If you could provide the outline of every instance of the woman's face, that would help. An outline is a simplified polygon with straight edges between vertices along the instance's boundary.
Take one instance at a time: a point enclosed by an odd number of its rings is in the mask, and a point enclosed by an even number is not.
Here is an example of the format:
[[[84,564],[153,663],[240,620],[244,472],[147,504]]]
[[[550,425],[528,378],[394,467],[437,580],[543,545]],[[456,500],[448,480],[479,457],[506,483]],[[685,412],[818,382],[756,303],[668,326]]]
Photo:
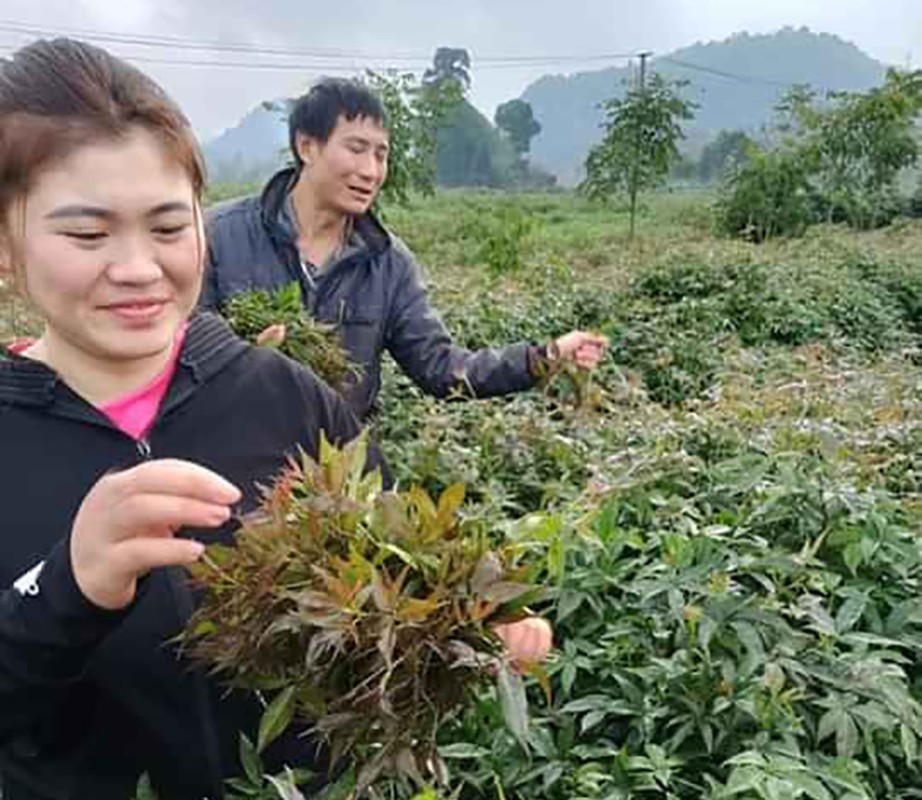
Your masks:
[[[23,202],[8,211],[6,229],[15,246],[0,247],[0,268],[10,271],[15,260],[22,287],[46,324],[45,337],[53,337],[70,349],[97,360],[122,362],[150,358],[170,349],[178,328],[195,307],[202,279],[203,243],[200,216],[191,180],[181,166],[168,155],[160,141],[140,127],[125,137],[84,146],[41,173]]]

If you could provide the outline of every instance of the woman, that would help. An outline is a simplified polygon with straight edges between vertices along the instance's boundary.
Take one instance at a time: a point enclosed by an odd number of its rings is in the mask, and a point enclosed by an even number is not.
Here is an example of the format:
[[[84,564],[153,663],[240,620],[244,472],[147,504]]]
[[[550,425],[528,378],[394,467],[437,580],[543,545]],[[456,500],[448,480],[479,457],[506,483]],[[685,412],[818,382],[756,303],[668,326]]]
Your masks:
[[[0,434],[4,468],[0,499],[6,511],[0,549],[0,761],[4,800],[62,798],[126,800],[145,771],[166,800],[218,798],[226,779],[242,771],[236,755],[239,732],[254,736],[261,709],[248,693],[227,693],[215,680],[184,662],[167,642],[181,630],[194,604],[182,567],[196,561],[208,541],[229,541],[231,509],[252,507],[258,483],[267,483],[297,447],[316,454],[321,433],[341,444],[358,434],[358,425],[340,399],[311,373],[272,351],[246,346],[216,316],[192,314],[201,287],[204,244],[201,224],[202,160],[190,128],[180,111],[148,77],[99,49],[67,40],[31,44],[0,65],[0,270],[14,280],[45,323],[40,339],[0,356]],[[550,634],[541,623],[523,623],[501,632],[514,658],[533,658],[546,652]],[[285,737],[267,753],[267,766],[325,766],[304,739]]]

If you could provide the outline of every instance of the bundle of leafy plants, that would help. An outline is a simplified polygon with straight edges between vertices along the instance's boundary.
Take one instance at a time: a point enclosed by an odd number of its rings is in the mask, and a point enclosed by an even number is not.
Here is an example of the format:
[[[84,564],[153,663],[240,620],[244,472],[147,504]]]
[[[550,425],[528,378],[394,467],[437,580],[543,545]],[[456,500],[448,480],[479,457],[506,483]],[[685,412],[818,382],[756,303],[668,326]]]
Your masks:
[[[340,450],[323,442],[318,463],[305,456],[290,466],[265,493],[261,508],[244,519],[235,547],[212,546],[193,571],[194,580],[207,591],[184,636],[191,656],[227,677],[232,685],[276,693],[262,720],[257,747],[261,751],[295,721],[329,744],[333,765],[348,755],[357,766],[357,795],[379,781],[395,779],[417,786],[440,780],[446,772],[436,750],[436,736],[446,720],[462,710],[474,691],[496,680],[509,725],[524,739],[528,711],[521,676],[506,661],[492,624],[516,620],[538,595],[530,568],[512,543],[495,543],[484,528],[459,518],[465,489],[453,484],[435,502],[418,487],[402,493],[383,491],[379,473],[365,473],[367,441],[362,437]]]
[[[284,331],[277,346],[287,356],[309,367],[337,391],[342,391],[358,373],[358,367],[350,362],[347,354],[338,340],[335,326],[318,322],[309,316],[303,309],[299,284],[293,283],[274,291],[256,290],[235,295],[222,307],[222,312],[235,332],[241,337],[254,344],[266,344],[265,334],[275,327]],[[268,342],[274,341],[270,335]]]

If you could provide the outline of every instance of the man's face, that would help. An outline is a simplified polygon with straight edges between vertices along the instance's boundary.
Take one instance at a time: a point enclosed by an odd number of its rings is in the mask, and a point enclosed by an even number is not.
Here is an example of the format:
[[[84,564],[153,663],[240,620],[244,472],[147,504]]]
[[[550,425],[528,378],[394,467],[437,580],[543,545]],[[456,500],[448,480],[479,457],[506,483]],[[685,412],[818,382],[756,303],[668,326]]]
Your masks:
[[[367,117],[358,117],[352,120],[340,116],[334,129],[325,144],[309,137],[299,138],[299,153],[305,164],[305,177],[315,196],[319,206],[337,212],[360,216],[370,208],[387,176],[389,145],[389,133],[379,122]]]

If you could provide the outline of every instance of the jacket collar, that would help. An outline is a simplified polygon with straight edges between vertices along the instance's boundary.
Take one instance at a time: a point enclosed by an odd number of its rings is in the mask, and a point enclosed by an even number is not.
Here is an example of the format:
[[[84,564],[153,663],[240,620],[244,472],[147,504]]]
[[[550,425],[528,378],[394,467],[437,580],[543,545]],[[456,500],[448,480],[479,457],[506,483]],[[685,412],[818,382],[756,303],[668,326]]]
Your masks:
[[[247,349],[247,345],[235,335],[225,321],[216,315],[206,312],[199,312],[190,321],[179,358],[179,364],[187,370],[194,385],[203,383],[217,373],[228,363]],[[0,404],[9,404],[39,406],[49,406],[64,396],[72,394],[56,372],[46,365],[0,348]]]
[[[262,223],[272,239],[278,244],[282,243],[296,246],[281,220],[286,200],[297,182],[299,173],[296,167],[286,167],[275,174],[266,185],[260,197],[260,212]],[[374,214],[370,211],[354,219],[353,223],[356,231],[365,243],[372,256],[380,255],[391,246],[391,238],[387,231]]]

